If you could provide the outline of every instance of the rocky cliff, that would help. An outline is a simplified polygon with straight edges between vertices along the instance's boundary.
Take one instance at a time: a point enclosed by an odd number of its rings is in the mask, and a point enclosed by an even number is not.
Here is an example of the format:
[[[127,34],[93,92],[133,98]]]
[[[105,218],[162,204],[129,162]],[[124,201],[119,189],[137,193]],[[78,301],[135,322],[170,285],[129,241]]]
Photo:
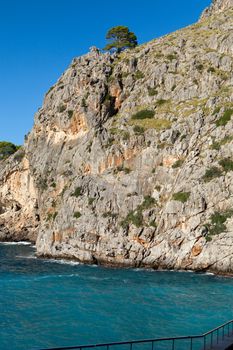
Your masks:
[[[28,136],[22,149],[0,164],[0,240],[25,239],[35,240],[38,256],[74,258],[83,262],[125,266],[149,266],[155,268],[210,270],[221,272],[233,272],[233,72],[233,11],[232,0],[216,0],[198,23],[118,55],[102,54],[94,49],[86,55],[73,60],[70,66],[57,82],[46,94],[43,106],[35,116],[34,127]]]
[[[233,7],[233,0],[213,0],[211,6],[204,10],[202,15],[201,18],[202,19],[206,17],[208,17],[212,15],[215,15],[220,12],[224,11]]]

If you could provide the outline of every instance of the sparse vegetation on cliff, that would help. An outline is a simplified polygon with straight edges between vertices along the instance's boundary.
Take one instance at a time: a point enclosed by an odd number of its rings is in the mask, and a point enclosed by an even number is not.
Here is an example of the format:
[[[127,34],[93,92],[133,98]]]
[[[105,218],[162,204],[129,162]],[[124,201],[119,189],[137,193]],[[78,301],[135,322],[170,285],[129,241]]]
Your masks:
[[[132,119],[132,120],[145,119],[150,119],[154,117],[155,112],[151,110],[142,110],[140,111],[136,112],[138,113],[133,114]]]
[[[224,126],[230,121],[233,114],[233,109],[228,109],[226,110],[225,110],[223,114],[216,122],[216,126]]]
[[[178,201],[183,203],[187,202],[190,196],[190,192],[181,192],[183,191],[175,193],[174,193],[172,197],[173,200]]]
[[[208,234],[206,237],[207,241],[210,241],[212,238],[212,236],[217,235],[226,231],[226,226],[225,222],[226,222],[228,218],[231,218],[233,214],[233,210],[231,209],[221,212],[215,212],[215,213],[211,215],[210,220],[211,221],[209,225],[208,223],[206,226],[208,230]]]
[[[16,145],[10,142],[2,141],[0,143],[0,160],[8,158],[8,157],[16,152],[20,147],[21,146],[16,146]]]
[[[206,170],[204,177],[203,175],[203,180],[206,182],[208,182],[215,178],[222,176],[222,170],[219,168],[215,166],[212,167]]]

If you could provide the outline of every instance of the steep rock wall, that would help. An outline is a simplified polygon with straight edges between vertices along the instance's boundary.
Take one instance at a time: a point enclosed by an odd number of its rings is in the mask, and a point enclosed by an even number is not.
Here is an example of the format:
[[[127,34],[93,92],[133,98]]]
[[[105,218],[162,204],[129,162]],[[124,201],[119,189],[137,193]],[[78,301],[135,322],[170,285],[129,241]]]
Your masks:
[[[170,268],[203,270],[207,269],[222,272],[232,272],[233,215],[232,211],[233,169],[233,119],[233,36],[232,32],[233,14],[231,6],[191,26],[118,55],[100,54],[96,49],[84,56],[74,59],[68,69],[46,95],[43,106],[36,115],[34,126],[24,145],[25,154],[21,160],[15,160],[15,154],[0,166],[1,239],[17,239],[24,232],[26,238],[36,238],[37,252],[39,256],[74,258],[84,262],[129,266],[149,266],[155,268]],[[138,112],[143,111],[149,116],[142,118]]]

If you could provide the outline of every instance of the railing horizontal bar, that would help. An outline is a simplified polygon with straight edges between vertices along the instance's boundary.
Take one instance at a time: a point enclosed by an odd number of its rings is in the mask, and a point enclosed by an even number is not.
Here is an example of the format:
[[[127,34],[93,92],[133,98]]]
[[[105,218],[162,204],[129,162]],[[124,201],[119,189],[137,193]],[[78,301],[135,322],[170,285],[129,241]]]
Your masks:
[[[118,342],[108,343],[94,344],[75,346],[63,347],[49,348],[39,349],[42,350],[70,350],[81,349],[94,348],[105,347],[109,346],[109,347],[113,346],[122,345],[135,344],[146,343],[159,342],[166,341],[183,340],[203,338],[208,335],[213,333],[226,326],[226,325],[233,324],[233,320],[231,320],[201,335],[186,336],[174,337],[164,338],[148,339],[140,340],[128,341]]]
[[[229,324],[233,323],[233,320],[232,320],[230,321],[229,321],[211,330],[203,334],[203,336],[209,335],[210,334],[218,330],[218,329],[222,329],[220,328],[224,327]]]
[[[201,338],[204,336],[200,335],[195,335],[193,336],[184,336],[168,338],[163,338],[149,339],[141,340],[127,341],[121,342],[107,343],[95,344],[85,345],[70,347],[49,348],[39,349],[42,350],[69,350],[83,348],[81,349],[90,348],[111,346],[124,345],[132,344],[147,343],[165,341],[182,340],[186,340],[191,338],[194,339]]]

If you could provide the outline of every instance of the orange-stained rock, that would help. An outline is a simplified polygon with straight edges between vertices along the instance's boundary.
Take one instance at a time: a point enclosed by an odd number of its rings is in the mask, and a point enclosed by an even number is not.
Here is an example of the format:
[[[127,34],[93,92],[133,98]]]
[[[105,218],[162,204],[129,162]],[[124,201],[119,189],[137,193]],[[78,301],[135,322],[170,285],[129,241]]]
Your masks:
[[[193,256],[197,256],[201,253],[203,248],[198,244],[194,245],[191,252]]]
[[[72,117],[69,129],[69,132],[70,130],[72,134],[76,134],[80,132],[80,131],[84,131],[84,132],[88,131],[88,127],[86,119],[84,115],[79,113],[75,112],[73,117]]]
[[[173,156],[169,156],[163,159],[163,165],[169,167],[171,167],[178,159],[178,158]]]
[[[113,86],[112,85],[110,89],[110,93],[114,98],[115,96],[115,109],[117,109],[118,110],[121,106],[122,102],[121,99],[121,92],[122,92],[120,88],[118,86],[114,85]]]
[[[135,236],[131,239],[134,241],[142,245],[146,248],[149,246],[149,243],[145,241],[145,240],[140,238],[136,236]]]
[[[99,165],[98,169],[99,173],[102,173],[107,169],[114,167],[118,167],[122,165],[124,161],[129,161],[133,159],[139,152],[137,148],[133,148],[131,149],[125,149],[121,155],[109,154],[106,159],[102,161]]]
[[[59,232],[53,232],[53,242],[61,242],[62,240],[62,234]]]
[[[84,167],[84,174],[90,174],[91,172],[91,165],[90,164],[86,164]]]

